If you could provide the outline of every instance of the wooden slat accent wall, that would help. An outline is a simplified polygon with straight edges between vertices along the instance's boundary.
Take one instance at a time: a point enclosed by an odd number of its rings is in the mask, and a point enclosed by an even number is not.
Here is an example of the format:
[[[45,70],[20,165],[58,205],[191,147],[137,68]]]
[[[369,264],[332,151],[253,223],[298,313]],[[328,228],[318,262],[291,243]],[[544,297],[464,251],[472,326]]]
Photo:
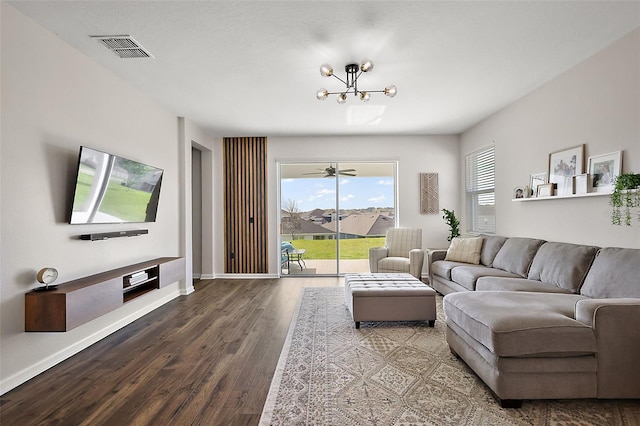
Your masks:
[[[224,166],[225,188],[224,197],[225,211],[225,273],[268,273],[267,191],[266,172],[267,148],[267,139],[263,137],[234,137],[224,139]]]

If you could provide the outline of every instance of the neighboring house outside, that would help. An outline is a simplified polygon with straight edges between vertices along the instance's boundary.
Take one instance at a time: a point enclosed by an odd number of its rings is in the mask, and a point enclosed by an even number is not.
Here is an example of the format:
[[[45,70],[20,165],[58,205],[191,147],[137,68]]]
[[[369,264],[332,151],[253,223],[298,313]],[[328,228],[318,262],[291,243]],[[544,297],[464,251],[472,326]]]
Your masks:
[[[333,236],[332,232],[310,220],[301,218],[295,223],[291,223],[291,218],[283,216],[281,219],[281,237],[282,241],[286,241],[304,239],[312,240],[317,239],[329,239]]]
[[[309,212],[305,212],[302,217],[311,221],[316,224],[321,225],[325,223],[330,222],[332,217],[332,213],[328,213],[326,210],[320,209],[315,209]],[[329,211],[333,212],[334,210]]]
[[[340,239],[348,239],[386,236],[386,230],[395,226],[395,220],[393,216],[377,213],[371,214],[353,214],[339,221]],[[332,232],[336,232],[336,222],[332,222],[322,226]]]
[[[339,220],[340,226],[340,239],[348,239],[385,236],[387,229],[394,227],[395,223],[394,217],[388,214],[376,213],[354,213]],[[335,239],[336,225],[336,221],[327,222],[321,225],[317,224],[317,216],[312,216],[306,213],[300,218],[292,220],[284,211],[281,220],[281,237],[282,241],[286,241],[304,239],[308,240],[331,239]]]

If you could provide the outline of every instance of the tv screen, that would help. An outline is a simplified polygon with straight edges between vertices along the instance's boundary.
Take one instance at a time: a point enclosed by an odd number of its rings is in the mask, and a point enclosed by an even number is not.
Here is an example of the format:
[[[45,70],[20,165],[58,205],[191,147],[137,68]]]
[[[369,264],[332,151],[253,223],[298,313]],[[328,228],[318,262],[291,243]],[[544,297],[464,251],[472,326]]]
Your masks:
[[[92,224],[155,222],[163,170],[152,166],[82,146],[80,149],[75,189],[70,220],[70,224]]]

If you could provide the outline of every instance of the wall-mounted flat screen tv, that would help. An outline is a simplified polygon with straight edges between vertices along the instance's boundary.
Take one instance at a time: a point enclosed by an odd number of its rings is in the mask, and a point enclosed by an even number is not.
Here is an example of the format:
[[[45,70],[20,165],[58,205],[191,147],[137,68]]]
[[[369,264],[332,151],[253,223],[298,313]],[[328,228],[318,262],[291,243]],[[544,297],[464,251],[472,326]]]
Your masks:
[[[163,170],[152,166],[82,146],[80,150],[72,209],[69,224],[94,224],[155,222],[156,218]]]

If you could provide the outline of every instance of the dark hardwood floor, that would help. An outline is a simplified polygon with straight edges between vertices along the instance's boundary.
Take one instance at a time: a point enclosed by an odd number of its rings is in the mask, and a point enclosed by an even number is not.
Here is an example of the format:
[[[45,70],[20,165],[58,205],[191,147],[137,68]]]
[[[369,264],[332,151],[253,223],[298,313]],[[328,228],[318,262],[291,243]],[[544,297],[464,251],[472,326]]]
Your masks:
[[[259,280],[228,280],[196,281],[196,293],[175,299],[24,384],[0,397],[0,425],[192,425],[254,425],[258,423],[295,306],[303,287],[342,286],[343,279],[314,277]]]

